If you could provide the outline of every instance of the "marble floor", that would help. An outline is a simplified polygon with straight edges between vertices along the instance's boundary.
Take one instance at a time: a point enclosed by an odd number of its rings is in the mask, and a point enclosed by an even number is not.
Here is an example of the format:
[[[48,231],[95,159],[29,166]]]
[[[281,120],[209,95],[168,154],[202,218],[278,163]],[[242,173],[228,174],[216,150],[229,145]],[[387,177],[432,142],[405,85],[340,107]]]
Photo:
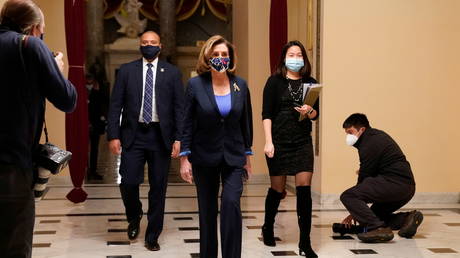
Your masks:
[[[98,257],[160,257],[164,258],[199,257],[199,237],[196,193],[194,185],[183,183],[174,176],[170,177],[167,193],[164,230],[159,240],[161,251],[151,252],[144,248],[144,234],[147,221],[145,215],[141,223],[141,232],[137,240],[129,241],[126,235],[127,224],[117,182],[116,167],[118,163],[117,158],[106,156],[100,163],[100,173],[104,173],[104,180],[97,182],[88,181],[83,188],[88,194],[87,202],[74,205],[64,197],[72,188],[68,176],[57,176],[52,178],[43,199],[37,202],[34,238],[33,257],[83,257],[87,258]],[[395,238],[390,242],[382,244],[366,244],[361,242],[353,235],[347,238],[341,238],[334,235],[331,229],[332,223],[338,222],[348,214],[341,205],[327,207],[313,203],[312,247],[320,257],[385,257],[389,258],[428,257],[460,257],[460,204],[445,205],[427,204],[423,206],[408,204],[404,210],[419,209],[424,213],[424,220],[413,240],[401,238],[395,233]],[[266,247],[260,240],[260,228],[263,223],[264,209],[264,197],[269,186],[266,174],[255,177],[245,184],[241,204],[243,215],[243,248],[242,257],[250,258],[298,256],[297,242],[298,238],[298,230],[295,207],[295,193],[292,186],[288,187],[288,195],[280,204],[280,211],[276,219],[275,233],[279,240],[276,247]],[[148,185],[141,185],[141,201],[146,212]]]

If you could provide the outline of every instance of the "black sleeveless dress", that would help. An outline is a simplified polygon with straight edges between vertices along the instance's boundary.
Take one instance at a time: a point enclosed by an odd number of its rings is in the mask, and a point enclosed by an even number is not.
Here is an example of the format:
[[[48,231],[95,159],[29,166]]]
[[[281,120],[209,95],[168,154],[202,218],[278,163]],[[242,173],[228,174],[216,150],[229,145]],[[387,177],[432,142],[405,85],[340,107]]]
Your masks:
[[[299,113],[294,108],[296,104],[301,105],[302,103],[303,89],[301,80],[293,80],[287,79],[288,85],[283,93],[279,112],[272,121],[272,138],[275,150],[273,158],[266,157],[270,176],[294,175],[300,172],[313,172],[313,165],[314,159],[311,132],[312,123],[308,117],[299,122]]]

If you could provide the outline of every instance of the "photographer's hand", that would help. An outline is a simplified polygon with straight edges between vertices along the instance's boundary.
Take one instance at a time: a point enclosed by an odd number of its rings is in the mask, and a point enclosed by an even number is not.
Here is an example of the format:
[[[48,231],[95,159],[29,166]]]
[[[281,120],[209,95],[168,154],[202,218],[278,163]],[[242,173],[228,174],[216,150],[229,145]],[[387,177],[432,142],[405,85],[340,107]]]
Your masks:
[[[63,53],[61,52],[57,52],[57,55],[55,56],[55,60],[58,67],[62,74],[64,70]]]
[[[353,218],[351,214],[347,216],[341,223],[345,225],[346,228],[352,228],[350,227],[354,224],[356,224],[356,222],[354,218]]]
[[[109,149],[113,154],[117,155],[121,154],[121,143],[119,139],[113,139],[109,141]]]

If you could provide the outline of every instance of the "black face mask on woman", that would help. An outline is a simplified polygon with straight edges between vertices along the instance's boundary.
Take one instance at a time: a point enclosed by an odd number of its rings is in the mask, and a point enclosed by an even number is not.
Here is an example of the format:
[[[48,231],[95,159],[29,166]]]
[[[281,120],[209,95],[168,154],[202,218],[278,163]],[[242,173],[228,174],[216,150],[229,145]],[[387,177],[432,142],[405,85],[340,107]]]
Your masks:
[[[154,59],[159,53],[160,51],[160,47],[158,46],[153,46],[147,45],[149,46],[140,46],[140,51],[145,59],[150,60]]]

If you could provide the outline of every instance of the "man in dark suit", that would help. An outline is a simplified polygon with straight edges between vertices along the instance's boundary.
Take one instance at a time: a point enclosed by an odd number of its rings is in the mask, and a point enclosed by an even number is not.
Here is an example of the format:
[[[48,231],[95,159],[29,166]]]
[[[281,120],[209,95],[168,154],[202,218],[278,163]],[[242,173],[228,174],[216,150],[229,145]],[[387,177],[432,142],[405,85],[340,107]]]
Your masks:
[[[158,34],[148,30],[140,36],[140,48],[143,58],[123,65],[120,67],[112,93],[108,121],[107,133],[111,152],[115,154],[121,154],[120,174],[121,178],[120,189],[129,224],[128,229],[128,237],[132,240],[138,236],[140,222],[143,214],[142,205],[139,199],[139,185],[144,181],[144,170],[145,162],[148,162],[148,174],[150,189],[148,195],[148,224],[145,235],[145,245],[147,249],[154,251],[160,250],[158,239],[163,227],[163,222],[168,171],[171,157],[177,157],[180,149],[179,137],[183,97],[183,87],[179,70],[169,63],[157,60],[161,49],[160,38]]]

